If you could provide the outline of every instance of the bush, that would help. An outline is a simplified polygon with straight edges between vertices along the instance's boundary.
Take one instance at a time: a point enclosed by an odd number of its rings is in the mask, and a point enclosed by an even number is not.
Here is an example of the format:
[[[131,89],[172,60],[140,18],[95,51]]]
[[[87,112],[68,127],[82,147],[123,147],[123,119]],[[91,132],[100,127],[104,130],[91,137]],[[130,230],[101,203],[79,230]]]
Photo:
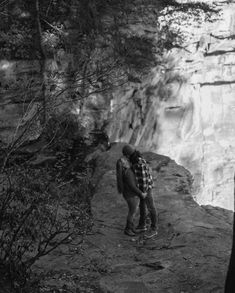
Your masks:
[[[66,193],[61,196],[60,187],[53,182],[53,177],[43,169],[30,169],[16,166],[6,171],[2,178],[2,188],[0,191],[0,267],[4,269],[5,275],[5,279],[10,281],[12,288],[23,290],[30,281],[31,266],[41,257],[49,253],[60,245],[71,241],[71,235],[80,235],[81,241],[86,233],[91,229],[92,221],[87,209],[83,207],[70,208],[66,202]]]

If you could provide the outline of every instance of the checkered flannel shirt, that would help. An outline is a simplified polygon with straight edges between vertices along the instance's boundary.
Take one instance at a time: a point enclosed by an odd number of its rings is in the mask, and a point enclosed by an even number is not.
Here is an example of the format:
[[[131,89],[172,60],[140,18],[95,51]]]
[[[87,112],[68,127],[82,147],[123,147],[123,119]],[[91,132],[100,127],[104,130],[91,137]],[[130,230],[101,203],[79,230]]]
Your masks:
[[[137,182],[137,186],[142,192],[146,192],[151,188],[153,188],[153,181],[149,166],[148,165],[146,161],[142,158],[139,158],[138,163],[134,164],[132,167],[136,177]]]

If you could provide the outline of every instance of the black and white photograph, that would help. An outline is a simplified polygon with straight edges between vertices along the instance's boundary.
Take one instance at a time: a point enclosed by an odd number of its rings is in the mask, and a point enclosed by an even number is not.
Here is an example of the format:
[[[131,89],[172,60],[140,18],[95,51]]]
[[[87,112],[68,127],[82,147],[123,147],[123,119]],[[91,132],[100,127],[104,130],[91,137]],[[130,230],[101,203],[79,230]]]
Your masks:
[[[235,293],[235,229],[234,225],[235,165],[235,0],[0,0],[0,293]]]

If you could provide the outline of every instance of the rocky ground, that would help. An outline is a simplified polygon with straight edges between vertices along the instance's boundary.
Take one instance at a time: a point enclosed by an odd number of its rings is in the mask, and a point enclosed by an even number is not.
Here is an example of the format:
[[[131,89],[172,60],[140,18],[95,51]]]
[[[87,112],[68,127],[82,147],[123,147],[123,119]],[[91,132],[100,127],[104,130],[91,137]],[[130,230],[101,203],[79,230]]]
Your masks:
[[[213,292],[222,293],[228,265],[232,242],[232,219],[233,213],[224,209],[207,206],[200,206],[195,202],[190,194],[190,187],[192,180],[190,173],[185,169],[166,157],[147,152],[145,156],[150,163],[153,170],[155,185],[154,192],[155,202],[159,216],[159,235],[153,239],[144,240],[142,236],[132,238],[123,234],[127,209],[124,199],[116,192],[115,162],[121,154],[122,144],[115,144],[109,151],[99,155],[96,160],[96,168],[93,178],[96,191],[92,201],[92,209],[94,220],[93,230],[83,243],[78,245],[80,239],[75,239],[68,245],[64,245],[49,255],[37,262],[34,269],[42,272],[42,281],[41,292],[95,292],[136,293],[140,292],[185,293],[198,292],[202,293]],[[160,163],[162,166],[159,172],[158,168]]]

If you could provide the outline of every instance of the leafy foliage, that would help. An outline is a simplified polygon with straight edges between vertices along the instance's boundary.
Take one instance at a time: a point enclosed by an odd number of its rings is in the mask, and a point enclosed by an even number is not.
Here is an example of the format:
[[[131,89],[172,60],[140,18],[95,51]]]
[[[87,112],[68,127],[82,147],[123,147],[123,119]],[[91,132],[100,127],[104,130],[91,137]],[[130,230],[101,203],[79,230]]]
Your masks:
[[[30,156],[17,156],[17,152],[25,144],[13,144],[12,149],[6,150],[11,152],[6,156],[8,160],[4,163],[1,175],[0,204],[0,269],[3,285],[8,284],[17,292],[30,292],[30,284],[38,279],[31,272],[32,265],[41,257],[49,253],[60,245],[67,244],[76,238],[82,243],[84,237],[93,225],[90,207],[90,201],[92,194],[92,189],[86,163],[84,163],[85,156],[94,146],[88,147],[82,138],[76,124],[65,117],[64,120],[55,117],[49,120],[44,133],[44,148],[45,156],[52,151],[55,156],[52,163],[45,161],[39,164],[33,164],[37,159],[38,153]],[[98,132],[95,136],[100,141]],[[98,143],[93,138],[94,144]],[[76,141],[74,135],[77,132]]]
[[[71,241],[73,237],[80,237],[82,244],[83,238],[92,226],[92,220],[90,212],[90,196],[89,181],[84,174],[80,178],[76,178],[76,184],[72,184],[71,181],[66,181],[62,174],[58,174],[60,168],[46,168],[42,166],[35,168],[30,167],[28,162],[17,164],[12,162],[5,170],[1,177],[0,204],[0,266],[4,269],[5,275],[5,279],[10,279],[12,287],[17,290],[25,288],[31,282],[31,266],[41,257],[49,253],[60,245],[65,244]],[[68,161],[63,163],[63,159],[58,157],[57,162],[61,161],[63,166],[70,164]]]
[[[35,59],[33,44],[33,38],[32,31],[29,26],[21,24],[20,23],[16,21],[16,22],[12,24],[10,30],[0,32],[1,55],[3,56],[7,59],[12,59],[14,58],[19,59],[28,58],[28,55]]]

